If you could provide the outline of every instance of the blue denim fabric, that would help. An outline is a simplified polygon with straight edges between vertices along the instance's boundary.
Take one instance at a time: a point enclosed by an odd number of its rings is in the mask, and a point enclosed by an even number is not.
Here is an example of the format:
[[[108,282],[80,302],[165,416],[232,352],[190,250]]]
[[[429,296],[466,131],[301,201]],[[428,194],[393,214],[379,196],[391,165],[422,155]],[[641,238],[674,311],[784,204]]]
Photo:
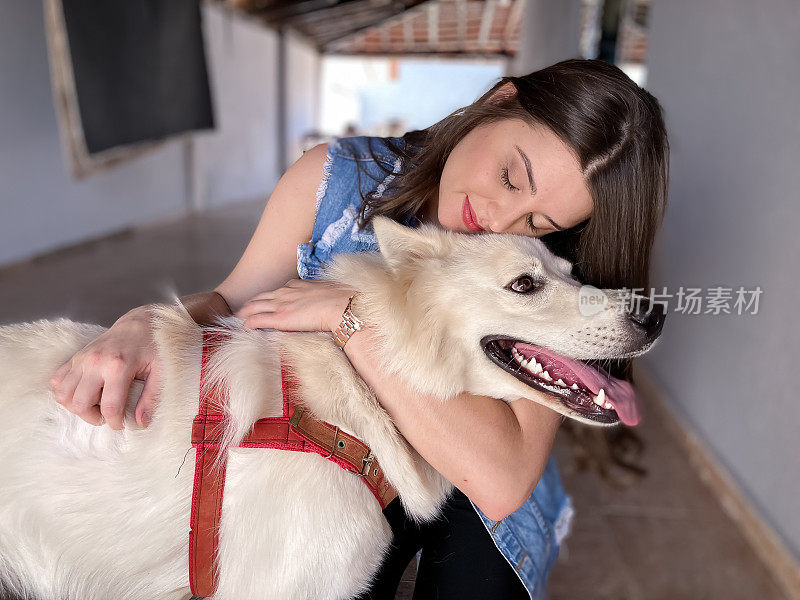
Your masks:
[[[335,254],[362,251],[378,251],[378,246],[372,227],[359,230],[356,219],[362,201],[360,193],[375,190],[380,196],[401,167],[401,159],[388,148],[383,138],[361,136],[335,139],[329,143],[323,178],[317,193],[317,209],[311,241],[298,245],[298,275],[302,278],[319,278],[323,267]],[[555,461],[551,455],[543,474],[530,498],[517,511],[495,523],[473,505],[499,550],[518,574],[533,600],[546,599],[546,579],[556,559],[561,541],[568,533],[573,513],[571,499],[564,491]],[[418,226],[414,217],[403,220],[406,226]],[[388,171],[384,171],[370,155],[370,146],[378,160]],[[400,147],[404,146],[403,138],[391,138]]]
[[[328,144],[328,153],[324,168],[323,180],[317,192],[317,202],[315,222],[311,240],[298,246],[297,254],[298,260],[297,267],[299,278],[320,278],[323,265],[331,260],[333,254],[363,251],[378,251],[378,245],[371,225],[359,230],[356,220],[362,201],[360,190],[367,192],[374,190],[380,195],[401,167],[400,158],[390,151],[381,138],[362,137],[335,139]],[[388,171],[384,171],[372,158],[369,151],[370,139],[376,156]],[[416,225],[416,219],[412,218],[402,221],[406,225]],[[391,138],[403,145],[403,138]],[[363,169],[359,169],[360,162]]]

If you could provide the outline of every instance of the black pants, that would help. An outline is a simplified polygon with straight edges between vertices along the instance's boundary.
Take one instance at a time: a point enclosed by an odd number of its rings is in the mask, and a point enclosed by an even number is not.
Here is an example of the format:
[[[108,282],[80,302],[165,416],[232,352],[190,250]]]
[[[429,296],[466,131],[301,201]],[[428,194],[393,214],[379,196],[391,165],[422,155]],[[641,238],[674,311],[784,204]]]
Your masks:
[[[403,572],[417,552],[422,549],[413,598],[419,600],[529,600],[529,595],[516,574],[498,549],[466,496],[456,489],[444,508],[442,517],[431,523],[418,526],[407,519],[398,499],[390,503],[383,511],[392,528],[393,534],[392,546],[370,589],[356,600],[393,600]]]

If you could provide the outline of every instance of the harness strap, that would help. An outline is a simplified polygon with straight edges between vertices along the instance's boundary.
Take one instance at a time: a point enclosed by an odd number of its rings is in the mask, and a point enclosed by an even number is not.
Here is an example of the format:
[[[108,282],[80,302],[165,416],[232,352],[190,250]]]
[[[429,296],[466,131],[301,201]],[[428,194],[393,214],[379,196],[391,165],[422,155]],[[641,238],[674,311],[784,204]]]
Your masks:
[[[218,391],[206,385],[206,371],[208,359],[218,345],[227,335],[213,334],[204,329],[201,369],[200,395],[198,413],[192,425],[192,444],[197,450],[191,512],[191,525],[189,545],[189,574],[192,593],[196,596],[211,596],[215,592],[218,579],[217,557],[219,542],[218,535],[225,479],[226,451],[221,445],[223,430],[223,403],[217,395]],[[237,447],[277,449],[316,453],[361,477],[383,509],[397,496],[397,492],[387,480],[378,462],[364,443],[327,422],[317,420],[297,402],[298,381],[281,364],[283,403],[283,416],[258,419],[250,432]]]

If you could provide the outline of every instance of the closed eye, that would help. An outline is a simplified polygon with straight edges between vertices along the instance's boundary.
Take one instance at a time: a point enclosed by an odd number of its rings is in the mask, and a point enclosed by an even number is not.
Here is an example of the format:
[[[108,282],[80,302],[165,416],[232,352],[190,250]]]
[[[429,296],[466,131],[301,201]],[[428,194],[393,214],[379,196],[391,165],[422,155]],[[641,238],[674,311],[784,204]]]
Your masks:
[[[509,168],[506,164],[501,171],[501,180],[506,188],[512,191],[520,191],[520,189],[512,184],[509,177]],[[550,230],[538,227],[533,222],[533,216],[531,212],[526,218],[526,222],[531,231],[535,234],[542,234]]]
[[[512,191],[519,191],[519,188],[510,183],[509,174],[509,170],[508,166],[504,166],[501,172],[501,179],[505,187]]]
[[[545,230],[545,229],[535,226],[533,222],[533,218],[532,214],[529,214],[526,220],[529,227],[534,233],[538,233],[546,231]]]

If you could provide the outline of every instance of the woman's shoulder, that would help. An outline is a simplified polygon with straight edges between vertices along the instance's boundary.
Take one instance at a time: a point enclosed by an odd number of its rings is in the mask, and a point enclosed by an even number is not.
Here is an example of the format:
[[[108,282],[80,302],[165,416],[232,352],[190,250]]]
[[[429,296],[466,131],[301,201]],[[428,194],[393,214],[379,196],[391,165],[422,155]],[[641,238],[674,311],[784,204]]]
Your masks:
[[[335,137],[328,142],[328,152],[332,155],[358,161],[368,161],[377,159],[392,166],[399,157],[397,151],[405,149],[405,140],[401,137],[355,136],[351,137]]]

